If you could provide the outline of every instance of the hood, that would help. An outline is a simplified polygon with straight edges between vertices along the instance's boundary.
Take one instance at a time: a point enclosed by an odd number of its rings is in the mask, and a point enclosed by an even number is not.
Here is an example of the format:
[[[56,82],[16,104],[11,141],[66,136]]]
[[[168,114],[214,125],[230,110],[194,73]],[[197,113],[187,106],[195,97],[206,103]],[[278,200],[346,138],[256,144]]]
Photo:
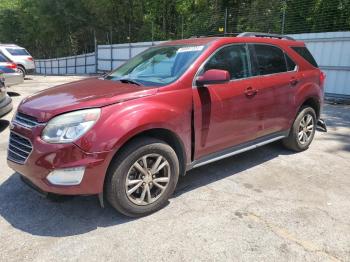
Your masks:
[[[75,110],[97,107],[101,107],[112,104],[138,98],[152,95],[157,92],[157,88],[154,88],[139,86],[132,84],[122,83],[118,81],[105,80],[100,78],[91,78],[62,85],[47,89],[30,96],[24,99],[19,106],[18,111],[25,114],[35,117],[40,122],[46,122],[54,116],[63,113]]]

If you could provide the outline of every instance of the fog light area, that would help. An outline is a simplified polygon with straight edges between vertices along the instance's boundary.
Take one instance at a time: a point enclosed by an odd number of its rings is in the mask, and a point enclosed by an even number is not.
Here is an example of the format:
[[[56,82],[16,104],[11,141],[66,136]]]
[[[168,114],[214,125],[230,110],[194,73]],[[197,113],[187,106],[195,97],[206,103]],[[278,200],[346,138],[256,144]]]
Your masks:
[[[85,170],[85,167],[76,167],[72,168],[58,169],[51,172],[47,177],[47,179],[51,184],[56,185],[63,185],[67,186],[74,185],[79,185],[81,182],[83,178]]]

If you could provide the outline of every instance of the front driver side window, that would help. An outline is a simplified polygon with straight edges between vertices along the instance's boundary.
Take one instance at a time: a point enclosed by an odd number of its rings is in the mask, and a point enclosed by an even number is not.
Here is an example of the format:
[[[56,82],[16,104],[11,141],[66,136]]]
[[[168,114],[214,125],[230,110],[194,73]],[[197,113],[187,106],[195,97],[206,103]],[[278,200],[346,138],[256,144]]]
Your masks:
[[[231,80],[245,78],[250,76],[248,60],[248,54],[245,45],[232,45],[223,48],[216,53],[206,64],[203,71],[204,72],[211,69],[216,69],[225,70],[230,73]]]

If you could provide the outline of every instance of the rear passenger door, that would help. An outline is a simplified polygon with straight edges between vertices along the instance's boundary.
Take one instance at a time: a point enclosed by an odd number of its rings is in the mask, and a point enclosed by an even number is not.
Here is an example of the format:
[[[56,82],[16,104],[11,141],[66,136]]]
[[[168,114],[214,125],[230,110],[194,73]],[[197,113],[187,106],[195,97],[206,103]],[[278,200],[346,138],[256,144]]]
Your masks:
[[[290,121],[293,116],[294,110],[294,103],[293,98],[298,84],[297,73],[297,69],[296,65],[293,61],[283,50],[276,46],[265,44],[250,44],[249,46],[252,59],[253,71],[254,76],[253,80],[258,87],[259,92],[256,98],[256,102],[258,109],[258,118],[259,124],[257,136],[259,137],[278,132],[287,130],[290,126]]]

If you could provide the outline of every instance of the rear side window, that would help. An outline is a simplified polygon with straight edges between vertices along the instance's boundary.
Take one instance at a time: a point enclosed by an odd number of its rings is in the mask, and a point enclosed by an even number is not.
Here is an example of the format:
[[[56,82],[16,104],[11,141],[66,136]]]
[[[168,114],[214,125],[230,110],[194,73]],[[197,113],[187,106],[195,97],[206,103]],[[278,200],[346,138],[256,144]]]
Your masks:
[[[30,55],[25,49],[21,48],[6,48],[6,49],[11,55],[16,56],[28,56]]]
[[[280,48],[274,46],[266,45],[259,45],[255,44],[254,46],[256,58],[257,60],[257,73],[260,75],[265,75],[279,73],[283,72],[287,72],[287,67],[285,58],[284,53]]]
[[[306,60],[315,67],[317,67],[318,69],[318,65],[314,58],[310,52],[306,47],[290,47]]]
[[[245,45],[232,45],[223,48],[216,53],[213,57],[211,57],[204,67],[204,71],[212,69],[217,69],[229,71],[231,79],[239,79],[249,77],[250,73],[248,61],[248,53]]]
[[[0,54],[0,62],[10,62],[8,58],[6,57],[1,53]]]
[[[285,57],[287,65],[287,70],[290,71],[294,71],[296,69],[296,65],[294,61],[286,54],[285,53]]]

